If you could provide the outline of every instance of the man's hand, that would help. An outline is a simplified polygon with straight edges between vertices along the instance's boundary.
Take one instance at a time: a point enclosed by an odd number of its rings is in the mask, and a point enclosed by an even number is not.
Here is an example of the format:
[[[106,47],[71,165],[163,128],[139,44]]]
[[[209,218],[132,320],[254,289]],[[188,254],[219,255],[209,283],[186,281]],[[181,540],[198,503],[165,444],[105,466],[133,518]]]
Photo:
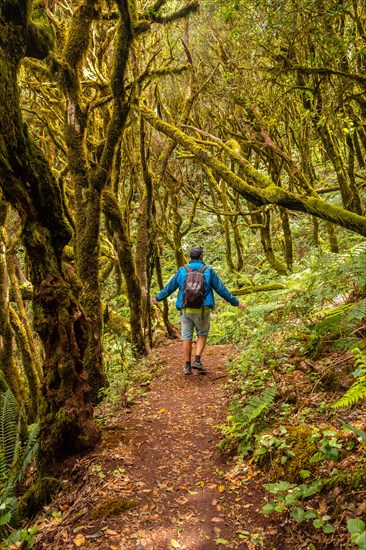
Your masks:
[[[151,300],[151,304],[154,305],[156,305],[158,301],[157,300],[154,296]]]
[[[239,303],[237,307],[241,310],[244,310],[245,308],[245,306],[243,304]]]

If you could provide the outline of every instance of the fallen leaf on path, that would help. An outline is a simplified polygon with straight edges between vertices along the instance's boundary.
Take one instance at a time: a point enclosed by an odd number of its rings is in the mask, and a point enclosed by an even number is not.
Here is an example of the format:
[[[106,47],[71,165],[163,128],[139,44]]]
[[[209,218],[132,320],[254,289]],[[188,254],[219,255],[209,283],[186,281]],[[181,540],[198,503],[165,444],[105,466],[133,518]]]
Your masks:
[[[183,505],[187,503],[188,501],[188,499],[182,496],[183,497],[180,497],[174,500],[180,505]]]
[[[211,520],[212,523],[219,523],[225,521],[221,518],[217,517],[213,517]]]
[[[175,539],[171,539],[171,546],[176,549],[180,549],[181,547],[180,543],[176,540]]]
[[[78,534],[74,540],[74,544],[78,547],[80,547],[84,544],[86,539],[84,538],[86,537],[81,534]]]
[[[225,545],[229,544],[229,540],[228,542],[227,540],[222,538],[217,538],[219,539],[215,539],[216,546],[217,545]]]

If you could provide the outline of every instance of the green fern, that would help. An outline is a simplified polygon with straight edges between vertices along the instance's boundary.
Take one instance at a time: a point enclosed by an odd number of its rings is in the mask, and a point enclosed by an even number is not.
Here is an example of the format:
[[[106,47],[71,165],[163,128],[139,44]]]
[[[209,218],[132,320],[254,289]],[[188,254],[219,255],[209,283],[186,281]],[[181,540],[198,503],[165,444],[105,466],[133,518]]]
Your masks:
[[[37,444],[36,440],[39,429],[39,425],[35,424],[30,426],[27,433],[23,413],[10,389],[0,394],[0,539],[9,534],[9,525],[15,525],[17,518],[18,500],[15,493],[17,484],[21,481],[25,474],[28,466],[33,458],[37,449]]]
[[[356,283],[358,287],[363,287],[366,283],[366,247],[365,243],[363,243],[352,251],[353,261],[354,262],[353,269],[356,279]]]
[[[346,333],[348,333],[358,326],[361,321],[366,317],[366,299],[365,299],[353,304],[348,310],[343,320],[343,328]]]
[[[250,397],[245,407],[242,408],[241,403],[235,399],[232,405],[233,414],[228,417],[229,424],[220,427],[222,432],[226,437],[219,446],[224,450],[238,444],[238,451],[245,455],[253,448],[251,442],[253,435],[260,429],[262,416],[269,411],[277,393],[277,384],[264,389],[261,395]]]
[[[20,482],[24,477],[27,468],[33,459],[38,449],[38,443],[37,438],[39,431],[39,424],[35,423],[28,427],[28,438],[24,448],[22,452],[21,460],[19,464],[19,468],[17,470],[15,480],[16,483]]]
[[[17,462],[21,449],[22,418],[18,404],[12,392],[9,389],[0,395],[0,475],[8,477],[12,469]]]
[[[243,419],[244,426],[250,424],[264,413],[268,411],[275,398],[277,390],[277,385],[269,386],[270,387],[265,388],[261,395],[249,398],[248,403],[241,412],[241,415]]]
[[[354,348],[352,351],[354,355],[355,359],[355,365],[361,373],[357,380],[347,391],[341,398],[331,405],[331,407],[336,409],[341,408],[348,408],[356,403],[361,400],[366,399],[366,357],[364,353],[358,348]]]

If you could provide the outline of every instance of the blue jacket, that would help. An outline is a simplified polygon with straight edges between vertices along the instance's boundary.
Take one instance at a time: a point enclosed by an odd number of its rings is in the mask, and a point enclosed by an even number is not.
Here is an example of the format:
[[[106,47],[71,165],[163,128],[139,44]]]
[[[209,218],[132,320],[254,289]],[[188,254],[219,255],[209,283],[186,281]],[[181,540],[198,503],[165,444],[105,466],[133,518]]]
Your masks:
[[[212,267],[208,267],[204,272],[205,286],[204,302],[203,305],[213,309],[215,304],[213,290],[233,306],[238,306],[239,300],[228,290]],[[178,310],[182,309],[183,294],[184,282],[187,272],[184,267],[180,267],[164,288],[156,295],[157,301],[161,301],[169,296],[179,287],[179,291],[176,302],[176,307]],[[202,260],[190,260],[189,267],[199,269],[206,265]]]

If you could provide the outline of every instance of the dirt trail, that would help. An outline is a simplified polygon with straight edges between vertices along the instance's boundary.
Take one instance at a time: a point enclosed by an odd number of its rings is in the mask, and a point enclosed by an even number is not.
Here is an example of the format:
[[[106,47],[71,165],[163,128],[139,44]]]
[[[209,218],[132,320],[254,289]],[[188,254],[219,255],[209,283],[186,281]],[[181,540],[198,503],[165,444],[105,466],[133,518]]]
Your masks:
[[[273,519],[259,514],[263,490],[254,470],[250,466],[238,468],[235,459],[223,459],[217,448],[219,437],[215,426],[226,418],[229,399],[224,390],[228,372],[225,367],[233,351],[230,346],[212,346],[207,348],[205,359],[210,374],[204,376],[196,373],[191,376],[183,376],[180,343],[173,343],[158,349],[155,353],[158,362],[164,365],[162,372],[152,383],[150,392],[140,402],[129,409],[122,409],[104,432],[102,442],[94,452],[74,463],[67,489],[49,509],[49,517],[44,518],[40,536],[35,548],[86,548],[140,550],[166,550],[170,549],[209,550],[218,548],[239,549],[261,548],[283,550],[287,546]]]

